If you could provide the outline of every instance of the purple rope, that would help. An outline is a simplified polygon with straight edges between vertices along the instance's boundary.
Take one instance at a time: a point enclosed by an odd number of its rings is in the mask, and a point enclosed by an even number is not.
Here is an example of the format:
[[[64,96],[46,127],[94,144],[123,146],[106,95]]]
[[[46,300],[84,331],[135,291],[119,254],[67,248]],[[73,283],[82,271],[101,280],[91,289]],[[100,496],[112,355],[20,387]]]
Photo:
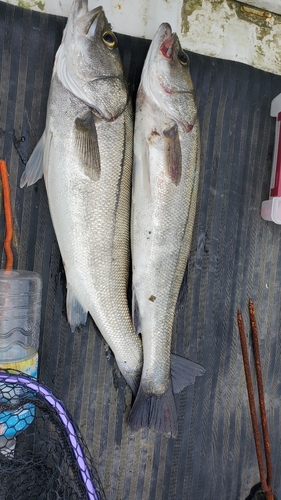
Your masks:
[[[88,500],[99,500],[97,492],[92,479],[91,474],[86,462],[84,453],[78,439],[76,431],[71,421],[71,419],[63,405],[52,393],[47,387],[22,375],[12,375],[2,372],[0,375],[0,380],[10,384],[19,384],[32,390],[39,394],[54,408],[66,431],[71,445],[72,450],[79,467],[81,477],[87,491]]]

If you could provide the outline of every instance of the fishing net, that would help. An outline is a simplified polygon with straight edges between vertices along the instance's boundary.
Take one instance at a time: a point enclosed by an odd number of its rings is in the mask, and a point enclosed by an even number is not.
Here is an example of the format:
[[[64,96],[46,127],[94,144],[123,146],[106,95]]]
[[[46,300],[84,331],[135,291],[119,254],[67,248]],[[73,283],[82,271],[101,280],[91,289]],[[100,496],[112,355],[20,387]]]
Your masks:
[[[47,388],[28,376],[18,373],[0,372],[0,500],[43,500],[70,499],[105,500],[105,495],[88,449],[78,429],[60,401]]]
[[[266,500],[269,498],[262,489],[261,484],[262,483],[259,483],[254,486],[251,489],[250,493],[245,500]],[[277,498],[278,497],[274,496],[274,500],[277,500]]]

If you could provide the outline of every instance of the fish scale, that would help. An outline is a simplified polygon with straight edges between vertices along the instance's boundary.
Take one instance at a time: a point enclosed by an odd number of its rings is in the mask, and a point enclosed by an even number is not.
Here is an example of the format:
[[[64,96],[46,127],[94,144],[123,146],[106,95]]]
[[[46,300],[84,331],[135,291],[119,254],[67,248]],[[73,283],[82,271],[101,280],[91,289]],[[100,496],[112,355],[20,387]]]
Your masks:
[[[140,387],[130,415],[130,424],[133,429],[149,426],[152,430],[176,437],[177,433],[177,418],[173,393],[194,382],[195,376],[204,374],[204,369],[195,363],[172,355],[171,366],[171,341],[175,308],[190,249],[196,206],[200,160],[199,155],[199,128],[191,78],[187,62],[188,58],[182,50],[177,35],[173,34],[169,25],[165,23],[160,26],[152,42],[146,58],[137,95],[135,127],[131,225],[133,277],[133,306],[136,331],[142,335],[144,359]]]
[[[77,325],[85,323],[89,311],[104,338],[114,353],[116,361],[128,384],[136,393],[142,366],[142,347],[140,338],[134,331],[127,300],[127,289],[130,253],[129,240],[130,200],[133,132],[132,111],[116,39],[101,7],[88,11],[87,0],[74,0],[61,44],[56,55],[48,102],[45,131],[29,160],[21,180],[21,186],[33,184],[44,174],[51,216],[66,273],[67,285],[67,315],[72,331]]]

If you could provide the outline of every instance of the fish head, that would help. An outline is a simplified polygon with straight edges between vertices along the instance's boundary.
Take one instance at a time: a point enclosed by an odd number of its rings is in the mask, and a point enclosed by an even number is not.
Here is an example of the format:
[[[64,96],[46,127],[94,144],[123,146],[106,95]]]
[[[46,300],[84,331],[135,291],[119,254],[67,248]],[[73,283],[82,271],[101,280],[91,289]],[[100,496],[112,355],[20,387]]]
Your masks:
[[[158,29],[151,43],[142,72],[141,84],[143,89],[147,96],[173,120],[176,121],[177,125],[186,131],[190,131],[197,115],[197,111],[194,96],[194,88],[190,72],[189,57],[182,48],[179,40],[177,34],[172,32],[171,26],[167,23],[162,23]]]
[[[74,0],[64,32],[61,44],[56,55],[54,70],[62,84],[77,97],[90,106],[98,117],[111,121],[118,117],[124,110],[128,100],[128,92],[119,51],[117,37],[112,31],[109,23],[101,6],[88,11],[88,0]]]

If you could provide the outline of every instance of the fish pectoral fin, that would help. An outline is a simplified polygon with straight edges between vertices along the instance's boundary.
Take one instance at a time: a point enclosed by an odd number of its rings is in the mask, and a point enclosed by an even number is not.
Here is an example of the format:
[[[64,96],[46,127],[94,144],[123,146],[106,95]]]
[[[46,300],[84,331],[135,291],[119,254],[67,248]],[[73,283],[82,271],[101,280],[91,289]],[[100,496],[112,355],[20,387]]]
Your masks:
[[[82,117],[75,118],[75,145],[78,153],[81,157],[81,163],[84,174],[92,180],[96,181],[99,180],[101,171],[99,150],[97,134],[94,117],[92,111],[90,111]]]
[[[76,298],[72,291],[71,286],[68,285],[67,292],[66,306],[67,308],[67,316],[71,329],[72,334],[77,326],[81,324],[85,324],[86,323],[88,311],[84,309]]]
[[[44,132],[32,153],[28,161],[25,169],[21,177],[20,184],[21,189],[25,185],[29,186],[33,184],[39,180],[43,175],[43,160],[45,145],[45,134]]]
[[[194,384],[196,376],[201,376],[205,373],[205,369],[200,365],[187,359],[177,355],[171,353],[171,375],[174,393],[179,393],[187,386]]]
[[[182,172],[182,157],[181,148],[178,130],[178,126],[175,124],[170,128],[163,130],[164,144],[164,153],[166,173],[171,180],[176,186],[180,183]]]

